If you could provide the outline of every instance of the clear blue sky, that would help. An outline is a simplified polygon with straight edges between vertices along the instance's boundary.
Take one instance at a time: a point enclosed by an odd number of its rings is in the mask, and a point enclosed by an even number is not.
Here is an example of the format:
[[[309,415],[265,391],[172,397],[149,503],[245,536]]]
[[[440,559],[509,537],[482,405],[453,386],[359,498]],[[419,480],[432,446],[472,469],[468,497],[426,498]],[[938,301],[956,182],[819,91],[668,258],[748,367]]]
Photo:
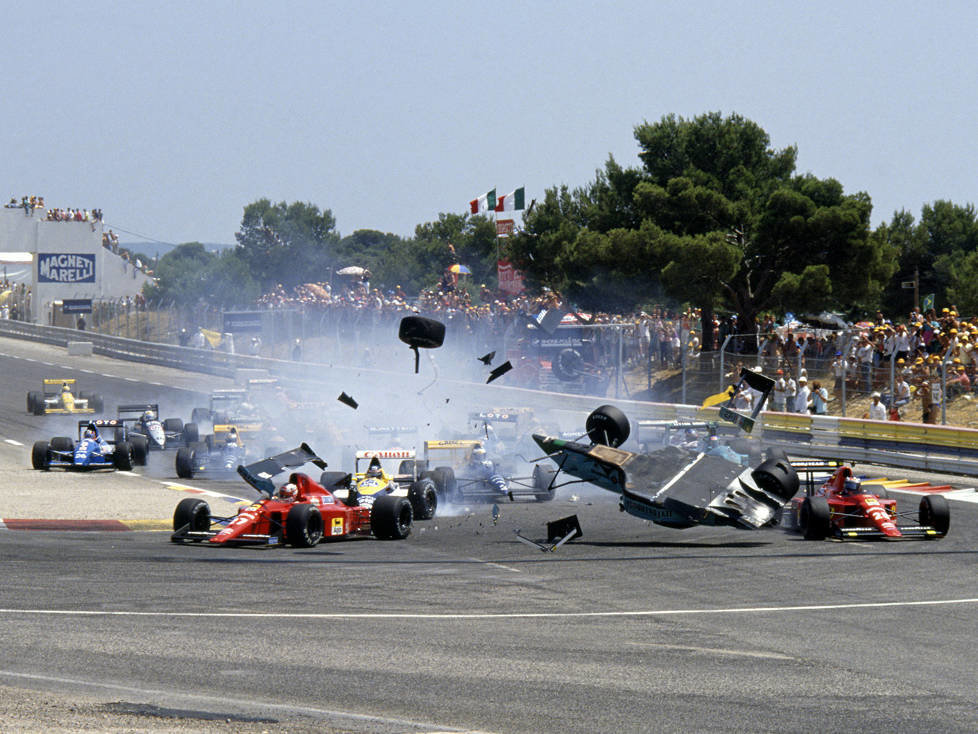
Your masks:
[[[342,235],[364,227],[410,236],[416,224],[436,219],[440,212],[463,212],[469,200],[495,186],[499,194],[525,184],[528,201],[554,185],[584,186],[611,154],[624,166],[638,165],[633,126],[671,113],[688,118],[709,111],[740,114],[765,128],[775,148],[798,145],[798,171],[840,180],[847,193],[866,190],[874,201],[873,226],[905,207],[918,219],[922,205],[941,198],[962,205],[978,201],[978,2],[655,2],[301,2],[206,2],[5,4],[2,53],[2,197],[41,193],[49,206],[102,207],[108,225],[166,242],[233,242],[245,205],[259,198],[306,201],[333,212]]]

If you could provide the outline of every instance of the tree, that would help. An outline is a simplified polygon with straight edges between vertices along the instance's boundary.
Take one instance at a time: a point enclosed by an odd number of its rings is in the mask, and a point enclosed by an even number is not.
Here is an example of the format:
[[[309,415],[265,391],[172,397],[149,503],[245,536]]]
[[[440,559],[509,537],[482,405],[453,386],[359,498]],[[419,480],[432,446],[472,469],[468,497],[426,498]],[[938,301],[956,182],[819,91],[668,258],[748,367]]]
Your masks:
[[[240,231],[234,235],[238,243],[239,256],[264,291],[279,283],[288,288],[306,282],[328,281],[330,272],[336,262],[333,250],[339,238],[335,230],[335,219],[329,210],[321,210],[313,204],[296,202],[274,204],[264,198],[245,206]]]
[[[247,265],[233,249],[225,250],[218,255],[207,251],[200,242],[182,244],[162,256],[157,266],[155,282],[148,283],[144,288],[144,296],[149,300],[166,303],[171,302],[179,307],[190,307],[202,300],[210,305],[220,307],[247,306],[259,296],[258,284],[251,276]]]

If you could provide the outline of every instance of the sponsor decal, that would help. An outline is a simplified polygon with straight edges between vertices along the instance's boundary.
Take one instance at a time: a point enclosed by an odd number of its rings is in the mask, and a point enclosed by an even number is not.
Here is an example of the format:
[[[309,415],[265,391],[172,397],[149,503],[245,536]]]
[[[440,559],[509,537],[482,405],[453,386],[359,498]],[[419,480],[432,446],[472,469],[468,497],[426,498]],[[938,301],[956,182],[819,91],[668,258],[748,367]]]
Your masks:
[[[95,255],[78,253],[37,253],[37,279],[39,283],[95,283]]]
[[[331,535],[337,536],[339,535],[343,535],[343,517],[333,517],[331,523]]]

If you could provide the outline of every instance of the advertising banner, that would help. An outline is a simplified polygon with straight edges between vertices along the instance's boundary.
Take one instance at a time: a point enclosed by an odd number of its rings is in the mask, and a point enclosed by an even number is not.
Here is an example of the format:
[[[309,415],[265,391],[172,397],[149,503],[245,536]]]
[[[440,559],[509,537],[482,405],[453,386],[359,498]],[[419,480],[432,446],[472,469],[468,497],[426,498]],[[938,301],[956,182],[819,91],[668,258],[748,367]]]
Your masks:
[[[523,292],[524,288],[522,273],[506,260],[500,259],[497,263],[497,270],[499,290],[512,295],[517,295]]]
[[[92,299],[65,299],[62,303],[62,313],[68,314],[73,313],[92,313]]]
[[[262,311],[239,311],[235,312],[223,312],[223,332],[234,333],[260,333],[262,330]]]
[[[37,253],[37,283],[60,283],[64,284],[87,283],[95,283],[95,262],[96,256],[92,254],[70,253]]]

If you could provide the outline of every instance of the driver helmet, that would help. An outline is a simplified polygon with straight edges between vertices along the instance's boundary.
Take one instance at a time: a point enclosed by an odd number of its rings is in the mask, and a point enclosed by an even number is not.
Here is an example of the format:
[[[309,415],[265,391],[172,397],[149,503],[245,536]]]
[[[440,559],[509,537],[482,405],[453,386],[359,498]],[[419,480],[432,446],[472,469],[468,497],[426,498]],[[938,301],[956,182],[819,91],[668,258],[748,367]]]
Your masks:
[[[483,462],[486,458],[486,450],[480,445],[478,445],[473,448],[471,455],[471,459],[475,462]]]
[[[97,435],[96,431],[93,426],[88,426],[84,432],[83,437],[87,439],[96,439]]]
[[[68,383],[64,383],[62,387],[62,393],[68,393],[71,391]]]
[[[843,491],[847,494],[861,494],[861,481],[853,476],[845,480]]]
[[[295,483],[289,482],[278,489],[278,498],[284,500],[293,501],[297,498],[298,490]]]
[[[143,413],[142,420],[146,422],[150,421],[155,420],[156,416],[152,410],[148,410]]]
[[[232,428],[226,435],[226,443],[230,445],[236,445],[238,442],[238,436],[236,430]]]
[[[366,477],[377,478],[382,477],[382,468],[378,458],[374,457],[371,460],[366,473]]]

